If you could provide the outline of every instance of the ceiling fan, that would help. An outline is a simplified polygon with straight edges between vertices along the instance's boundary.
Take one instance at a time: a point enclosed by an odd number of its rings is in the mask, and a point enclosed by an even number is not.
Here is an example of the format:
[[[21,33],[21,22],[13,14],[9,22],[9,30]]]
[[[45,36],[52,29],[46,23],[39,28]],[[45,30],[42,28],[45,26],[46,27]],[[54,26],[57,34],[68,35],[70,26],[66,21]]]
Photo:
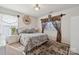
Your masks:
[[[36,4],[34,7],[35,10],[38,11],[40,10],[40,8],[39,4]]]

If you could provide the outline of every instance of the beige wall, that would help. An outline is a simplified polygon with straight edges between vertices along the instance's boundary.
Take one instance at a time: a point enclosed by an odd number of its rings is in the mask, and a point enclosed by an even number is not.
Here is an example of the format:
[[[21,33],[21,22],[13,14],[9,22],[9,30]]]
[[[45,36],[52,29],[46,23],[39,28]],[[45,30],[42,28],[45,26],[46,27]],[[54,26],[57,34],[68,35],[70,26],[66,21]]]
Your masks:
[[[24,23],[22,18],[23,18],[24,15],[20,15],[19,22],[19,32],[25,29],[34,28],[39,29],[39,22],[37,18],[30,16],[31,20],[30,24],[26,24]]]
[[[70,34],[71,41],[70,39],[71,43],[71,51],[76,52],[74,53],[79,53],[79,16],[75,16],[71,18],[71,25],[70,23],[71,28],[70,30],[71,32],[71,36]]]
[[[74,7],[76,8],[72,8],[65,10],[61,11],[52,13],[52,16],[59,15],[62,13],[66,14],[62,19],[61,24],[62,36],[62,42],[66,43],[70,43],[70,38],[71,40],[70,35],[70,26],[71,28],[70,23],[70,19],[75,16],[79,16],[79,7]],[[44,16],[39,18],[39,19],[47,17],[47,15]],[[41,24],[41,23],[40,22],[40,24]],[[41,30],[41,29],[40,28],[40,30]],[[51,35],[52,35],[52,34],[51,33]]]

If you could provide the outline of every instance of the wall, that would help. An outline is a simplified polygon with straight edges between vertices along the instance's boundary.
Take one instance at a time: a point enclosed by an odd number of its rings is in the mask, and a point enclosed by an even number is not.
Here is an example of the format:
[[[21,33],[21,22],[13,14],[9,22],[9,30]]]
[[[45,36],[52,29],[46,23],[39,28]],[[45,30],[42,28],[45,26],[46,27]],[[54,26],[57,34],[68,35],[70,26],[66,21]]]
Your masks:
[[[27,29],[34,28],[39,29],[38,24],[39,26],[39,22],[37,18],[30,16],[31,20],[30,24],[25,24],[23,21],[23,16],[25,15],[20,15],[19,22],[19,26],[18,24],[19,28],[18,27],[19,31],[20,32],[25,29]],[[26,14],[26,16],[27,16],[27,15]]]
[[[79,16],[75,16],[71,18],[71,30],[70,28],[71,32],[71,36],[70,34],[71,40],[70,39],[71,42],[71,51],[76,52],[74,53],[79,53]]]
[[[78,16],[79,14],[79,7],[74,7],[76,8],[72,8],[65,10],[57,12],[53,12],[52,15],[53,16],[60,15],[61,13],[66,14],[62,19],[61,21],[61,25],[62,35],[62,42],[66,43],[70,43],[70,38],[71,40],[70,35],[70,21],[71,17],[76,16]],[[39,19],[47,17],[47,15],[44,16],[39,18]],[[40,24],[41,24],[41,23],[40,22]],[[41,30],[41,29],[40,28],[40,30]],[[52,34],[51,33],[51,35],[52,35]]]
[[[1,27],[1,16],[0,18],[0,29]],[[1,28],[0,30],[0,37],[1,35]]]

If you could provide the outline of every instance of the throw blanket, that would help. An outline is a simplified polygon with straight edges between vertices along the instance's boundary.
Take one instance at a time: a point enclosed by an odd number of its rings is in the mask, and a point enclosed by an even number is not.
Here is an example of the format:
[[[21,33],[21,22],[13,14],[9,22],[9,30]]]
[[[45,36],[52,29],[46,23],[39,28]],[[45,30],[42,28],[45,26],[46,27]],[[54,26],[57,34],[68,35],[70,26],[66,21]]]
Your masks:
[[[38,47],[37,47],[26,53],[26,55],[68,55],[69,53],[69,51],[70,45],[65,43],[59,43],[55,41],[51,40],[48,40],[48,41]]]
[[[41,45],[49,40],[47,35],[38,35],[40,36],[35,36],[30,38],[25,48],[25,53],[26,53],[32,50],[32,49]]]

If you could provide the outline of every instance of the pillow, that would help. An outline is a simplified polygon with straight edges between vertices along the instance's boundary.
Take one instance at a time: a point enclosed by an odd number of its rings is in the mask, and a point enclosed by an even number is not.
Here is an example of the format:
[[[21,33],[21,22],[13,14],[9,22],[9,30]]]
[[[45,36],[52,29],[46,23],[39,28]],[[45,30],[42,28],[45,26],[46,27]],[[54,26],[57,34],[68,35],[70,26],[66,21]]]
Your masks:
[[[9,44],[17,42],[19,42],[19,40],[20,36],[18,35],[11,35],[13,36],[9,36],[6,40],[7,43]]]
[[[36,33],[39,31],[33,28],[29,30],[31,31],[29,32]]]
[[[26,29],[21,32],[22,33],[37,33],[38,31],[33,28],[31,29]]]

